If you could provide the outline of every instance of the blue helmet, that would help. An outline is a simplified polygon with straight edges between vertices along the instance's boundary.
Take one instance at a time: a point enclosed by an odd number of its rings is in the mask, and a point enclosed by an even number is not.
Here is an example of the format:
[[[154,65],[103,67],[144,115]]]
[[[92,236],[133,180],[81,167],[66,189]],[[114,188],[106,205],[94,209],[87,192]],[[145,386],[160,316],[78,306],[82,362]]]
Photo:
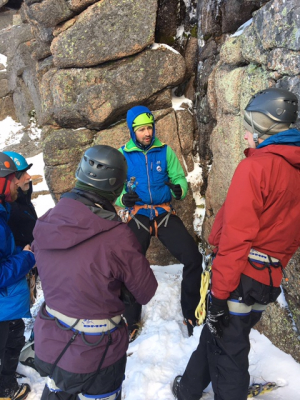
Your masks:
[[[26,160],[21,154],[15,152],[7,151],[2,152],[7,155],[12,159],[16,166],[18,171],[24,172],[31,168],[31,166],[34,164],[28,164]]]

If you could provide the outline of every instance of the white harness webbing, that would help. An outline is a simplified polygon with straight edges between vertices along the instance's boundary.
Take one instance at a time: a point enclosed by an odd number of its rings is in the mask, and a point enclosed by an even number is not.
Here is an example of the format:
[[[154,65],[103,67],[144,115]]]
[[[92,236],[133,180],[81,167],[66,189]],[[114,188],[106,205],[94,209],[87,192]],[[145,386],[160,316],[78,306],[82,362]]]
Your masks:
[[[57,311],[52,309],[46,305],[45,307],[47,312],[52,316],[58,319],[62,323],[79,331],[79,332],[83,332],[89,334],[95,334],[109,331],[115,328],[119,324],[121,320],[121,316],[116,316],[111,318],[112,322],[107,319],[96,320],[84,319],[79,319],[76,324],[77,319],[75,318],[69,317]]]
[[[266,309],[267,305],[263,305],[258,303],[254,303],[254,304],[249,306],[244,303],[232,300],[228,300],[227,302],[230,313],[236,315],[245,315],[249,314],[253,311],[254,312],[262,312]]]
[[[270,263],[270,259],[272,263],[276,264],[280,263],[280,259],[279,261],[277,258],[269,256],[259,251],[252,248],[251,248],[249,253],[248,258],[252,261],[260,263]]]
[[[108,400],[114,400],[118,397],[121,390],[120,386],[118,389],[113,392],[105,394],[97,395],[89,395],[81,393],[78,394],[79,399],[82,400],[91,400],[95,399]],[[53,379],[49,377],[46,377],[46,384],[51,393],[52,392],[56,393],[62,391],[61,389],[57,387]]]

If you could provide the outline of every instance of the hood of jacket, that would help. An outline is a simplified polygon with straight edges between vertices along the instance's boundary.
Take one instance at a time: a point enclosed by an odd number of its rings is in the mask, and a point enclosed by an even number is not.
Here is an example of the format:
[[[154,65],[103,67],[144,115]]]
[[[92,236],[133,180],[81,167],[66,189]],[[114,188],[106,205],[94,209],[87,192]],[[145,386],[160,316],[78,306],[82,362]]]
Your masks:
[[[93,213],[88,207],[80,202],[70,198],[62,198],[55,207],[51,209],[38,220],[33,231],[34,241],[40,249],[48,250],[69,249],[100,233],[110,230],[123,222],[100,218],[98,214]]]
[[[138,115],[145,113],[149,113],[153,115],[152,113],[147,107],[143,106],[136,106],[128,110],[126,119],[128,128],[129,128],[131,138],[136,145],[138,146],[135,133],[132,127],[133,122]],[[147,149],[151,147],[155,139],[155,122],[153,125],[153,134],[151,143],[147,147]]]
[[[258,153],[258,152],[269,153],[283,157],[287,162],[295,167],[295,168],[300,169],[300,131],[293,129],[289,129],[291,130],[284,131],[272,136],[264,141],[255,149],[251,148],[246,149],[244,153],[248,157]]]

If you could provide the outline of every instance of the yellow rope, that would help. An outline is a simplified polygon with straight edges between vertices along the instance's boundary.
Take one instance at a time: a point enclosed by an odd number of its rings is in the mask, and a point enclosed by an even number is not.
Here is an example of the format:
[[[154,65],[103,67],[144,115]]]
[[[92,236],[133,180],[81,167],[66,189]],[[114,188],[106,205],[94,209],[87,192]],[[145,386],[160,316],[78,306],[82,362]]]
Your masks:
[[[206,316],[206,299],[209,287],[210,282],[211,274],[212,256],[210,254],[207,258],[206,263],[206,267],[201,276],[200,298],[199,304],[196,308],[195,312],[195,316],[197,320],[197,324],[199,325],[203,324],[204,321]]]

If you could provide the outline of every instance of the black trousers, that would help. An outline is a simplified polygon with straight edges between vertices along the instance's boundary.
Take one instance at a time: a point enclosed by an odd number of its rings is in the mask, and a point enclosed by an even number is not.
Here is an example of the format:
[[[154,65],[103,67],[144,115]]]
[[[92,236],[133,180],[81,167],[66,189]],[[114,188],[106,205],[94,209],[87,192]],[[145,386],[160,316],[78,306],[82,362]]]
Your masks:
[[[10,388],[16,385],[17,383],[15,376],[18,364],[21,351],[25,343],[25,339],[24,334],[25,327],[24,323],[22,319],[19,319],[11,321],[0,321],[0,358],[1,362],[0,367],[0,388]]]
[[[178,400],[199,400],[205,388],[212,382],[215,400],[246,400],[250,378],[248,371],[249,364],[248,360],[248,356],[250,349],[250,344],[249,337],[251,329],[261,318],[262,312],[253,311],[246,315],[236,315],[230,314],[230,318],[229,327],[224,327],[222,339],[218,339],[213,336],[206,325],[203,328],[198,346],[191,356],[180,383]],[[230,299],[239,300],[249,306],[257,303],[265,305],[276,300],[280,292],[280,288],[271,288],[270,286],[264,285],[242,274],[240,285],[231,295]]]
[[[94,378],[95,373],[81,374],[77,374],[66,371],[57,366],[53,373],[53,379],[57,386],[63,391],[55,392],[51,392],[46,384],[41,398],[41,400],[78,400],[78,394],[82,392],[88,386],[87,393],[89,395],[96,395],[109,393],[119,388],[123,382],[126,364],[126,354],[114,364],[100,370],[93,382],[93,383],[89,388],[87,383]],[[41,376],[49,376],[50,372],[52,368],[52,364],[47,363],[41,360],[35,355],[35,364]],[[116,400],[121,400],[121,391],[120,393]]]
[[[195,311],[200,299],[200,291],[202,267],[202,256],[198,249],[196,242],[188,232],[180,218],[178,216],[171,214],[166,227],[162,224],[158,229],[158,238],[163,244],[178,261],[184,265],[183,272],[183,276],[181,286],[181,305],[184,318],[191,319],[195,324]],[[137,224],[133,218],[128,225],[135,234],[145,255],[150,244],[151,234],[142,227],[139,229]],[[131,331],[135,323],[140,320],[141,310],[141,305],[137,303],[131,306],[125,305],[126,309],[124,315],[128,324],[129,331]],[[148,228],[154,225],[154,221],[143,215],[136,215],[135,218]],[[155,218],[157,225],[167,215],[164,213]]]

